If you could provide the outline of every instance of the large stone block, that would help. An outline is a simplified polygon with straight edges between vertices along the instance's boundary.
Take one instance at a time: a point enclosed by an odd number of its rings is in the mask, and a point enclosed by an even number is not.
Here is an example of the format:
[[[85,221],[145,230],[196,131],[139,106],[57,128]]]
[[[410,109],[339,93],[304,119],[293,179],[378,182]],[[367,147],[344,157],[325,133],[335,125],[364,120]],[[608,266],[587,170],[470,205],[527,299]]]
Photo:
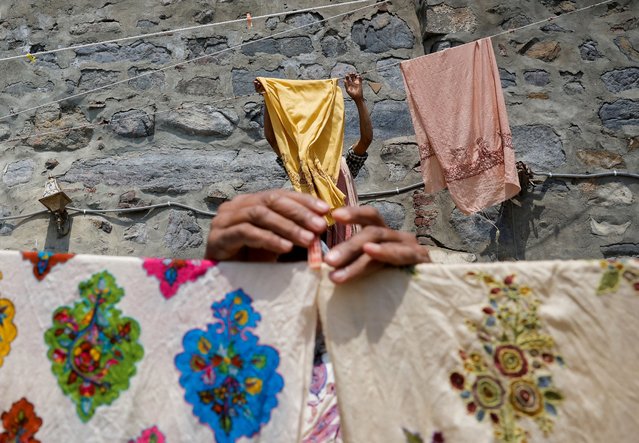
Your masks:
[[[517,160],[523,161],[534,171],[539,172],[552,171],[566,163],[566,155],[563,149],[563,143],[552,127],[544,125],[526,125],[512,127],[513,143],[515,148]]]
[[[345,42],[342,38],[335,34],[329,32],[325,37],[321,40],[320,45],[321,46],[323,55],[330,58],[339,56],[345,54],[347,51],[347,47]]]
[[[550,81],[550,76],[548,72],[544,70],[531,70],[524,72],[524,80],[529,84],[536,86],[546,86]]]
[[[243,95],[250,94],[255,92],[253,82],[255,78],[260,77],[283,78],[284,76],[282,67],[271,71],[263,69],[259,69],[254,71],[250,71],[245,69],[232,69],[232,77],[233,91],[234,95]]]
[[[127,74],[129,78],[134,77],[128,83],[129,85],[138,90],[144,91],[153,88],[161,88],[165,83],[165,73],[162,71],[155,71],[151,69],[141,69],[134,67],[127,69]],[[138,78],[134,78],[142,75],[144,76]]]
[[[587,40],[579,46],[580,54],[582,59],[588,61],[594,61],[598,59],[604,57],[599,51],[597,47],[598,43],[592,40]]]
[[[616,93],[632,89],[639,88],[639,68],[635,67],[629,67],[627,68],[621,68],[606,72],[601,77],[607,89],[611,92]]]
[[[23,159],[8,164],[3,175],[3,182],[6,186],[11,187],[21,184],[28,183],[32,178],[35,167],[35,162],[30,159]]]
[[[351,32],[351,36],[354,42],[363,50],[367,52],[380,53],[395,49],[406,48],[408,49],[414,46],[415,38],[407,24],[401,19],[393,15],[386,13],[376,14],[371,20],[364,19],[354,23]]]
[[[450,34],[460,32],[473,32],[477,26],[477,19],[471,8],[465,7],[455,8],[443,3],[428,8],[426,17],[424,33],[431,34]]]
[[[102,87],[113,83],[119,80],[120,73],[116,71],[97,69],[83,69],[78,83],[78,88],[81,90],[87,90]]]
[[[452,212],[450,220],[450,224],[452,228],[458,235],[465,247],[471,252],[483,252],[491,243],[493,238],[496,233],[496,228],[495,226],[499,216],[499,208],[495,206],[485,210],[480,214],[463,215],[456,207]]]
[[[393,57],[389,57],[376,62],[376,69],[379,75],[383,78],[384,82],[390,89],[388,92],[404,91],[404,84],[401,73],[399,64],[403,59]]]
[[[122,46],[115,43],[110,43],[81,48],[75,50],[78,62],[86,62],[109,63],[126,61],[131,62],[136,62],[143,61],[148,63],[161,64],[171,62],[171,51],[165,47],[142,41],[138,41],[131,44]]]
[[[301,36],[297,37],[288,37],[277,39],[273,39],[259,40],[253,43],[249,42],[245,42],[241,49],[242,53],[249,55],[254,55],[259,53],[276,54],[281,54],[287,57],[298,56],[298,55],[312,53],[314,50],[311,39],[305,36]]]
[[[203,242],[202,230],[192,213],[188,212],[171,210],[169,214],[169,219],[167,229],[164,236],[164,244],[174,254],[182,250],[200,246]]]
[[[111,127],[115,133],[121,136],[130,138],[145,137],[153,135],[155,127],[155,119],[144,111],[139,109],[127,110],[129,111],[118,112],[113,115],[110,122]]]
[[[58,107],[51,108],[43,108],[36,113],[34,135],[27,139],[26,143],[37,150],[56,151],[70,151],[80,149],[86,147],[91,140],[94,131],[92,127],[87,127],[88,121],[82,112],[76,110],[68,113],[61,114]],[[69,131],[61,131],[67,129]]]
[[[374,104],[371,114],[371,118],[375,134],[375,139],[384,140],[395,137],[414,135],[414,131],[410,114],[406,101],[383,100]]]
[[[184,193],[192,191],[200,191],[210,184],[228,181],[240,180],[238,187],[244,192],[252,192],[265,189],[282,187],[286,180],[285,174],[276,163],[274,152],[260,153],[250,150],[241,150],[239,154],[236,150],[217,149],[213,152],[209,151],[173,148],[156,148],[152,151],[140,152],[130,152],[109,157],[82,159],[76,160],[59,180],[70,183],[81,183],[89,188],[101,184],[123,188],[137,188],[144,192],[163,194],[172,193]]]
[[[233,132],[239,120],[238,116],[234,111],[226,110],[221,110],[209,105],[190,104],[169,113],[164,122],[168,126],[189,135],[204,136],[220,136],[227,137]]]
[[[222,53],[219,52],[229,48],[227,37],[217,36],[213,36],[211,37],[189,39],[186,44],[187,50],[187,59],[191,59],[204,56],[204,55],[219,54],[218,56],[223,58],[229,56],[229,50]],[[213,57],[210,59],[203,59],[203,62],[209,62],[213,61]]]
[[[215,96],[217,93],[217,89],[219,82],[219,78],[202,77],[198,76],[187,80],[180,80],[176,87],[176,91],[187,95],[204,96]]]
[[[2,92],[11,95],[15,97],[20,97],[27,94],[38,93],[47,93],[53,91],[55,87],[54,83],[50,81],[43,82],[39,84],[35,84],[31,82],[27,81],[22,81],[7,85]]]
[[[366,205],[371,206],[377,209],[385,222],[391,229],[401,230],[405,220],[406,212],[402,204],[398,203],[381,200],[367,202]]]
[[[511,72],[503,68],[499,68],[500,79],[502,88],[506,88],[510,87],[517,86],[516,77],[516,73],[512,72]]]
[[[599,110],[599,116],[604,126],[611,129],[621,129],[625,126],[635,126],[639,125],[639,100],[620,99],[610,103],[604,103]]]

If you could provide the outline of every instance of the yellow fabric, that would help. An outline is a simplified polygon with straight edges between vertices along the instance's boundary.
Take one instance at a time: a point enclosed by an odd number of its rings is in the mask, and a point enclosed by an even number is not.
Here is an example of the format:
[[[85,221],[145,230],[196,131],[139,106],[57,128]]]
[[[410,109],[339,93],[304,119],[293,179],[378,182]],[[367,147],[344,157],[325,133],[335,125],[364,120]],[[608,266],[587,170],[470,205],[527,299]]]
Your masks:
[[[323,80],[286,80],[258,77],[265,90],[264,98],[284,165],[295,190],[310,194],[327,202],[332,209],[344,206],[345,196],[337,187],[344,130],[344,104],[341,90],[337,84],[337,79]],[[333,225],[333,218],[328,214],[326,222]]]

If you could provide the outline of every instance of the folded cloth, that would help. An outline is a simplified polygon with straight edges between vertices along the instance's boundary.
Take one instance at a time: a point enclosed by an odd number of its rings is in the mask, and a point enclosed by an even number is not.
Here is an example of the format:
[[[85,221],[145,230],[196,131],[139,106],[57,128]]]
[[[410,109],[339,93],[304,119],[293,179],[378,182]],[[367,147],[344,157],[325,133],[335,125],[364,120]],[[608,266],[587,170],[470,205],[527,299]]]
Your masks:
[[[332,209],[343,206],[345,195],[337,188],[344,131],[344,106],[342,93],[337,83],[337,79],[323,80],[287,80],[258,77],[265,90],[264,98],[284,165],[293,187],[297,191],[310,194],[327,202]],[[334,222],[329,213],[326,220],[330,225]]]
[[[255,264],[223,263],[218,265],[204,260],[150,259],[0,251],[0,441],[87,442],[237,442],[301,442],[305,400],[310,386],[316,319],[317,273],[307,270],[304,264],[271,266]]]
[[[568,442],[631,442],[639,432],[639,380],[636,375],[639,360],[639,327],[639,259],[594,261],[528,262],[451,265],[421,265],[412,270],[385,270],[354,282],[335,286],[325,278],[320,287],[319,306],[328,352],[334,367],[343,439],[350,442],[499,442],[503,443]]]
[[[460,46],[402,62],[400,66],[407,92],[407,99],[413,122],[421,159],[421,169],[427,192],[432,193],[447,187],[459,210],[465,214],[470,214],[508,199],[518,194],[520,190],[511,135],[496,61],[490,39],[486,38]]]

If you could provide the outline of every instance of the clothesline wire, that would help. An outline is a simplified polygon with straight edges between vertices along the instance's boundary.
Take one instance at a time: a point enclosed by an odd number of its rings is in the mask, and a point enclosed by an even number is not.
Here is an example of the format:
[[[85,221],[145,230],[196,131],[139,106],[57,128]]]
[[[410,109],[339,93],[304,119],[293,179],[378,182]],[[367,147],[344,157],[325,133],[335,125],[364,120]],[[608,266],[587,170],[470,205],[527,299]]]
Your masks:
[[[90,47],[144,38],[148,38],[187,32],[201,29],[205,29],[223,25],[245,22],[247,22],[247,16],[243,18],[192,26],[131,36],[85,44],[76,45],[48,50],[29,53],[33,57],[70,50],[75,50]],[[285,15],[298,14],[342,6],[346,6],[365,2],[376,1],[374,0],[353,0],[340,3],[312,7],[290,11],[285,11],[257,16],[250,17],[252,21]],[[0,62],[25,58],[26,54],[18,55],[0,58]]]
[[[527,28],[539,25],[543,23],[555,21],[569,15],[582,12],[598,6],[613,2],[614,0],[606,0],[601,2],[567,12],[564,13],[558,16],[553,16],[531,23],[519,27],[513,28],[497,33],[470,41],[469,43],[482,39],[498,37],[507,34],[511,34]],[[361,76],[372,72],[377,72],[398,66],[404,61],[400,61],[382,66],[383,67],[376,68],[360,73]],[[443,50],[444,51],[450,48],[448,48]],[[429,53],[424,56],[430,55]]]
[[[217,53],[210,54],[153,71],[144,73],[134,77],[108,85],[97,88],[54,102],[21,111],[17,113],[11,114],[0,118],[0,120],[48,105],[73,98],[110,87],[115,85],[133,80],[184,64],[192,62],[202,58],[215,56],[222,52],[232,49],[236,49],[245,44],[249,44],[258,41],[276,36],[276,34],[258,40],[247,42],[241,45],[231,48],[227,48]],[[568,12],[556,17],[550,17],[542,20],[494,34],[488,37],[492,38],[507,34],[516,32],[526,28],[534,26],[573,14],[577,13],[612,2],[613,0],[604,1]],[[67,128],[28,135],[14,137],[4,141],[11,142],[39,136],[50,135],[80,129],[103,126],[111,123],[111,121],[108,122],[96,123]],[[371,72],[377,72],[397,66],[402,62],[397,62],[374,69],[362,72],[360,75],[364,75]],[[239,98],[251,97],[255,94],[247,94],[249,95],[226,97],[215,102],[230,101]],[[304,25],[307,26],[329,20],[337,16]],[[130,119],[132,120],[140,117],[133,116],[129,117],[123,117],[120,121]],[[156,115],[173,111],[169,110],[158,111],[153,113]],[[359,9],[362,9],[391,1],[387,0],[386,1],[377,3]],[[340,5],[345,5],[367,0],[358,0],[355,2],[350,2],[340,3]],[[293,11],[287,14],[303,12],[308,10],[303,10]],[[295,28],[282,32],[293,32]],[[259,16],[258,18],[263,18],[267,16]],[[333,7],[338,5],[329,5]],[[243,21],[243,19],[235,21]]]
[[[329,21],[336,18],[347,15],[369,8],[390,2],[392,0],[385,0],[358,8],[326,18],[298,26],[263,37],[226,48],[213,53],[200,56],[181,62],[133,76],[127,79],[121,80],[59,99],[15,112],[0,117],[0,121],[48,106],[77,98],[127,82],[152,75],[156,73],[171,69],[208,58],[215,57],[224,53],[238,49],[248,45],[283,35]]]
[[[200,215],[214,217],[217,213],[210,211],[205,211],[182,203],[169,201],[150,205],[137,207],[116,209],[85,209],[68,206],[67,209],[76,213],[89,214],[124,213],[140,212],[158,208],[165,208],[176,207],[192,211]],[[536,172],[531,173],[536,176],[544,176],[552,179],[556,178],[587,179],[611,177],[622,177],[639,179],[639,173],[633,173],[614,170],[610,172],[576,174],[568,173]],[[358,198],[364,200],[368,200],[398,195],[415,190],[420,189],[425,185],[422,181],[414,184],[392,190],[378,191],[358,194]],[[12,220],[23,219],[38,216],[49,212],[47,209],[43,210],[21,215],[0,217],[0,223]]]

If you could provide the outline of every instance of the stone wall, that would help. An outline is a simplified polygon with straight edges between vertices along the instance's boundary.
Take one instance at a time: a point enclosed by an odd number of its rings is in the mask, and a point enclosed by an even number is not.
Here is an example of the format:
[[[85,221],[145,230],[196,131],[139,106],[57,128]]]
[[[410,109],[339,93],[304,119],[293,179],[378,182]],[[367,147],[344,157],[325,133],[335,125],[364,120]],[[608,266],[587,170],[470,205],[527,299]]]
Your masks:
[[[166,36],[93,46],[39,57],[34,64],[23,58],[0,65],[0,117],[120,81],[118,85],[0,121],[0,216],[24,214],[40,209],[38,200],[48,174],[56,175],[76,206],[97,209],[130,207],[171,200],[210,210],[235,194],[288,185],[262,133],[262,99],[252,94],[252,80],[257,76],[313,79],[340,76],[353,69],[366,73],[365,93],[376,131],[369,161],[357,180],[359,192],[393,189],[419,181],[418,157],[398,66],[381,69],[401,61],[582,7],[582,2],[544,0],[528,1],[394,0],[391,5],[374,7],[318,24],[312,23],[362,5],[339,7],[254,21],[250,30],[244,22]],[[621,169],[639,172],[639,4],[622,0],[494,39],[517,155],[535,171],[579,172]],[[546,180],[513,202],[467,218],[455,210],[446,190],[432,196],[419,192],[368,202],[380,209],[391,227],[415,231],[423,243],[475,254],[480,260],[596,257],[639,253],[638,180],[616,178],[593,181]],[[7,0],[0,4],[0,57],[232,19],[315,6],[316,2],[301,0],[292,3],[248,0],[62,1]],[[0,224],[0,248],[25,249],[46,247],[80,253],[201,257],[209,219],[185,211],[170,209],[125,216],[74,215],[70,235],[59,238],[48,216]],[[357,113],[351,101],[346,100],[346,144],[357,140]],[[223,50],[222,54],[143,76],[139,75]],[[84,125],[81,129],[60,133],[49,132]],[[303,30],[285,32],[303,24]]]
[[[415,171],[416,155],[406,164],[390,158],[387,165],[380,155],[383,139],[408,135],[412,130],[397,67],[375,74],[376,67],[423,54],[413,2],[404,0],[387,7],[374,7],[333,19],[328,17],[358,8],[363,4],[255,20],[250,30],[245,22],[168,36],[99,45],[42,56],[34,64],[25,59],[3,63],[0,78],[0,116],[120,81],[116,86],[31,112],[0,122],[0,168],[1,180],[0,213],[12,216],[40,209],[38,201],[48,173],[56,175],[76,207],[99,209],[131,207],[171,200],[213,211],[221,201],[240,193],[285,186],[287,181],[262,133],[262,98],[254,93],[252,82],[256,76],[314,79],[341,76],[350,71],[372,71],[367,77],[382,86],[376,93],[368,84],[364,91],[377,133],[370,160],[358,180],[360,191],[392,188],[420,180]],[[0,53],[10,55],[113,39],[144,33],[237,19],[249,12],[254,16],[312,7],[317,2],[207,1],[110,1],[42,2],[15,0],[0,5]],[[48,217],[5,223],[0,229],[0,248],[26,249],[48,247],[82,253],[201,257],[210,219],[183,211],[171,209],[122,217],[75,215],[69,236],[58,238]],[[395,228],[412,228],[410,194],[397,199],[375,202]],[[359,133],[356,107],[346,100],[346,143],[354,143]],[[227,49],[225,53],[139,78],[140,74]],[[65,133],[37,134],[91,123],[100,124]],[[288,29],[309,24],[303,29],[287,33]],[[254,95],[223,101],[226,97]],[[311,24],[321,19],[330,19],[319,25]],[[16,142],[13,138],[34,134]],[[255,43],[233,49],[255,39]]]
[[[556,19],[513,33],[495,37],[493,41],[507,105],[517,159],[523,161],[535,172],[577,173],[625,170],[639,174],[639,2],[618,1],[560,19],[560,15],[597,2],[549,0],[529,1],[443,1],[421,0],[416,3],[425,51],[432,52],[551,17]],[[491,208],[482,214],[466,217],[456,210],[445,192],[432,196],[416,192],[413,203],[416,211],[417,233],[424,241],[478,254],[482,260],[507,259],[537,260],[639,255],[639,179],[618,178],[578,181],[537,177],[541,182],[514,202]]]

